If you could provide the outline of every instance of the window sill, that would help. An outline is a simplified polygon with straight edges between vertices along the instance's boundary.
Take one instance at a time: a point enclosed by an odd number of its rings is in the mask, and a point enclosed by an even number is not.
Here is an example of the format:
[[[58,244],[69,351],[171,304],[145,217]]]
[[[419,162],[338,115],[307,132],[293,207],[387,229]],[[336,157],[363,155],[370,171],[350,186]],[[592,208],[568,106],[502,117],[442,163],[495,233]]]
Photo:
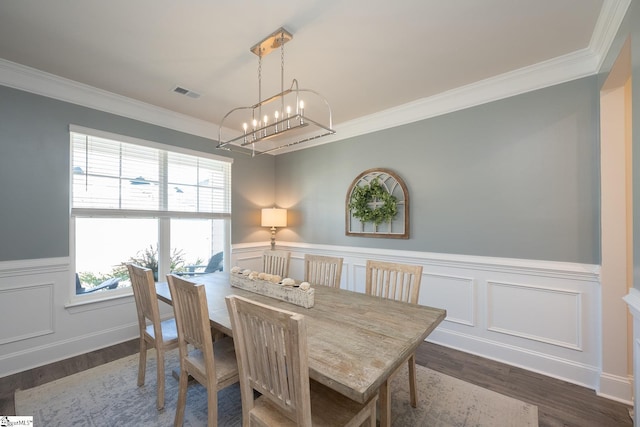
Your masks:
[[[65,304],[65,308],[72,314],[93,310],[97,308],[105,308],[123,304],[128,304],[133,302],[133,295],[132,288],[128,287],[120,290],[116,290],[100,292],[100,291],[90,295],[75,295],[71,296],[70,300]]]

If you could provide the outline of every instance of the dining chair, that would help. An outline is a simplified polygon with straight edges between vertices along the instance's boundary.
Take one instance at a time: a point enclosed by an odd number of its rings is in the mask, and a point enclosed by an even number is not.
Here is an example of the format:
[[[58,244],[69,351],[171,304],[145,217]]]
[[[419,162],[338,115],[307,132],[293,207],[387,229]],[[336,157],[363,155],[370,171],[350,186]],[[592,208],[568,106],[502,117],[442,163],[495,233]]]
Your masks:
[[[288,277],[290,257],[291,253],[290,251],[278,250],[265,250],[263,254],[263,267],[262,271],[269,274],[278,275],[283,279]]]
[[[387,262],[368,260],[366,264],[366,293],[371,295],[413,304],[418,304],[419,294],[423,267],[418,265],[411,265]],[[415,352],[408,357],[410,400],[411,407],[417,407],[416,372]]]
[[[217,426],[218,412],[218,390],[222,389],[239,381],[239,374],[233,339],[227,336],[213,341],[211,331],[208,307],[204,285],[190,282],[170,273],[167,277],[177,326],[180,357],[179,389],[174,426],[182,426],[184,419],[188,381],[191,376],[207,389],[208,403],[208,426],[213,427]]]
[[[225,297],[231,321],[239,366],[243,426],[255,425],[266,426],[361,426],[366,420],[371,427],[376,426],[376,410],[377,394],[373,396],[363,405],[309,378],[306,316],[252,301],[242,297],[233,295]],[[259,392],[259,397],[255,397],[254,391]]]
[[[164,368],[165,352],[178,347],[178,339],[175,319],[160,320],[159,304],[156,294],[155,283],[152,270],[132,264],[127,265],[133,291],[137,312],[140,337],[139,342],[139,364],[137,385],[141,387],[145,383],[147,348],[155,348],[157,356],[157,410],[163,409],[165,400],[165,372]]]
[[[340,287],[343,258],[339,257],[323,256],[319,255],[305,254],[304,261],[304,281],[308,282],[314,285],[324,285],[338,288]]]

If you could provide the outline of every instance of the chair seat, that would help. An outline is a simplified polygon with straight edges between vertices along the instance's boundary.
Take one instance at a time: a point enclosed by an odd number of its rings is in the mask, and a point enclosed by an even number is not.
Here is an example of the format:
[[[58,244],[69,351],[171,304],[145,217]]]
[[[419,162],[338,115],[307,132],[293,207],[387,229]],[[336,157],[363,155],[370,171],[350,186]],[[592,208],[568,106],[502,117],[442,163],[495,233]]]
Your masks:
[[[310,380],[310,393],[312,420],[313,426],[359,426],[369,417],[368,406],[376,404],[377,394],[365,404],[361,404],[313,380]],[[252,423],[254,422],[258,425],[296,426],[296,422],[288,417],[280,407],[270,402],[267,398],[260,397],[255,400],[255,405],[251,412]]]
[[[225,337],[215,341],[214,348],[214,357],[216,368],[216,376],[218,384],[223,388],[225,384],[232,384],[238,382],[238,369],[234,345],[232,337]],[[189,352],[186,361],[199,372],[205,373],[205,363],[204,354],[199,349],[194,349]],[[194,375],[194,369],[189,369],[190,374]]]
[[[163,341],[165,345],[170,345],[173,343],[177,343],[178,338],[177,333],[177,327],[175,322],[175,318],[171,318],[163,321],[160,324],[162,331]],[[147,325],[145,331],[151,338],[155,339],[155,334],[154,330],[153,325]]]

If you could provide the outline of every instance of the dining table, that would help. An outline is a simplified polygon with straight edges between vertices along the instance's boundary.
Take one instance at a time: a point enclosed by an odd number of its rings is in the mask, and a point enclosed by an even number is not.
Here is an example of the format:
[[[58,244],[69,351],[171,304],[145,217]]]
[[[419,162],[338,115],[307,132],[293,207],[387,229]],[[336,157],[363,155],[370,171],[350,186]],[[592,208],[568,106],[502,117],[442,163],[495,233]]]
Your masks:
[[[205,287],[210,320],[212,327],[229,336],[234,336],[225,298],[230,295],[239,295],[258,302],[304,315],[307,323],[309,377],[360,403],[364,403],[379,392],[380,426],[387,427],[391,425],[391,399],[389,385],[391,376],[446,317],[446,310],[439,308],[401,302],[343,289],[313,284],[314,304],[310,309],[257,293],[231,286],[229,274],[225,271],[183,278]],[[171,296],[167,282],[157,282],[156,287],[158,299],[171,305]]]

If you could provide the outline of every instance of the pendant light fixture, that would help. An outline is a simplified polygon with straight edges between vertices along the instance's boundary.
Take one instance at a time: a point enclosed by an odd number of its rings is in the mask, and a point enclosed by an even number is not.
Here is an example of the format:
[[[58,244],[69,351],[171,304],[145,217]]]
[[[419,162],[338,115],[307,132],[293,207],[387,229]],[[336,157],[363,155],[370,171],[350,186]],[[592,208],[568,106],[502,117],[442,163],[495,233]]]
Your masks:
[[[258,102],[250,106],[234,108],[225,115],[220,123],[217,148],[244,152],[253,156],[268,153],[336,133],[332,128],[332,114],[330,106],[323,96],[312,90],[299,88],[297,80],[293,79],[290,88],[284,89],[284,45],[293,38],[292,34],[282,27],[250,48],[251,52],[258,56]],[[272,52],[279,49],[281,53],[281,71],[280,92],[266,99],[262,99],[262,58]],[[310,111],[321,115],[325,120],[316,120],[307,115]],[[237,126],[234,131],[225,127],[225,122],[230,122],[232,126]]]

